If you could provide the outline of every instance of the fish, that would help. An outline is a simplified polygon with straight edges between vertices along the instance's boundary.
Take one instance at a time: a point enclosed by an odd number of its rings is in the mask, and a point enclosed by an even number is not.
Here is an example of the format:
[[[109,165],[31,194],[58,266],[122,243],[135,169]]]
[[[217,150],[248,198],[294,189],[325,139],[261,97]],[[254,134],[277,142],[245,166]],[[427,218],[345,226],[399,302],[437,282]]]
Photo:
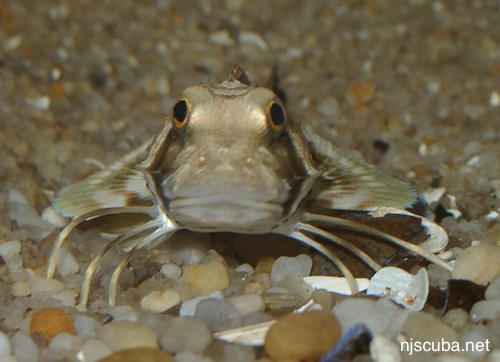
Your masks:
[[[339,236],[335,232],[355,233],[391,243],[406,249],[448,270],[450,266],[427,249],[352,219],[337,216],[335,212],[355,212],[376,219],[378,214],[403,214],[418,218],[429,231],[429,239],[438,238],[441,250],[447,242],[446,233],[437,225],[404,209],[416,203],[417,193],[409,183],[386,174],[363,160],[349,155],[331,142],[291,119],[282,100],[270,89],[253,84],[240,66],[235,66],[228,79],[217,85],[204,84],[188,87],[174,101],[170,112],[151,141],[141,146],[112,165],[62,189],[52,201],[53,208],[62,215],[73,219],[60,233],[51,250],[47,273],[48,278],[53,278],[58,254],[63,243],[74,228],[87,221],[111,215],[137,215],[143,221],[122,232],[98,253],[87,268],[80,293],[80,305],[85,306],[88,300],[91,279],[102,257],[116,246],[128,252],[111,277],[108,304],[115,305],[118,277],[135,251],[142,248],[154,248],[181,229],[199,232],[228,232],[246,234],[277,234],[284,235],[316,250],[334,264],[346,278],[353,293],[357,292],[357,285],[349,268],[335,253],[316,239],[332,243],[352,253],[370,268],[377,272],[382,266],[360,248]]]

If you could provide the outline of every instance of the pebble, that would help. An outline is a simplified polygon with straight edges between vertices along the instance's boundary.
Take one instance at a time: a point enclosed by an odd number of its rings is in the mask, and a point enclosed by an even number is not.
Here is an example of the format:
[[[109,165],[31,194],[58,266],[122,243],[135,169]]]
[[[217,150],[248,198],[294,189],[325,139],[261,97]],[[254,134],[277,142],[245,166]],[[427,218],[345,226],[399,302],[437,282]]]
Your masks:
[[[42,293],[46,293],[49,295],[53,295],[61,292],[65,289],[65,285],[60,281],[53,279],[42,278],[38,276],[34,275],[28,279],[28,283],[32,294]]]
[[[201,295],[206,295],[211,293],[214,291],[228,288],[230,284],[229,276],[225,267],[219,260],[213,260],[208,263],[190,266],[185,266],[183,269],[183,274],[179,280],[180,284],[186,284],[192,287],[194,291]]]
[[[174,359],[172,355],[162,352],[156,349],[150,348],[131,348],[121,351],[117,352],[103,359],[99,360],[99,362],[174,362]]]
[[[176,354],[174,358],[175,362],[213,362],[213,361],[210,357],[206,357],[200,354],[192,353],[194,352],[183,352]]]
[[[173,263],[167,263],[161,266],[160,272],[164,274],[167,278],[177,281],[180,277],[182,274],[182,269],[177,265]]]
[[[179,304],[181,300],[179,293],[171,290],[167,290],[162,293],[161,291],[152,291],[142,299],[140,303],[142,312],[162,313],[170,309]]]
[[[11,290],[11,294],[16,297],[26,296],[30,294],[31,293],[31,289],[28,283],[26,282],[16,282],[12,284]]]
[[[212,335],[210,329],[201,321],[197,319],[188,317],[175,317],[165,330],[160,333],[159,341],[162,349],[175,354],[183,352],[201,353],[212,343]]]
[[[314,291],[314,287],[307,283],[301,278],[297,277],[287,277],[283,279],[278,283],[277,283],[276,287],[281,287],[285,289],[289,294],[293,294],[301,296],[303,300],[307,300],[311,296]]]
[[[489,245],[483,242],[480,246],[468,248],[462,251],[457,257],[452,274],[454,279],[466,279],[482,285],[486,285],[492,281],[500,272],[500,263],[496,262],[500,259],[500,247]]]
[[[168,247],[169,253],[171,256],[171,262],[177,265],[183,266],[190,265],[197,265],[203,262],[206,253],[209,249],[211,239],[208,234],[182,233],[175,233],[169,240]]]
[[[231,362],[251,362],[255,360],[255,353],[253,348],[245,346],[238,344],[225,344],[223,348],[224,361]]]
[[[65,248],[60,248],[56,264],[56,268],[59,273],[63,278],[70,275],[77,273],[79,269],[79,265],[72,253]]]
[[[95,339],[90,339],[85,342],[81,350],[77,355],[82,361],[89,362],[95,362],[101,360],[101,359],[109,356],[113,353],[111,349],[105,345],[102,341]]]
[[[274,263],[271,270],[270,277],[272,285],[276,284],[282,280],[287,277],[305,277],[309,275],[313,264],[311,258],[304,254],[302,254],[295,257],[286,257],[284,256],[277,259]]]
[[[229,298],[228,297],[227,301],[232,303],[239,311],[242,316],[244,316],[249,313],[254,312],[261,311],[261,312],[265,310],[265,305],[264,300],[261,295],[257,294],[248,294]]]
[[[235,268],[236,273],[237,272],[241,272],[249,274],[253,274],[255,271],[253,267],[249,264],[248,263],[244,263]]]
[[[48,347],[48,352],[53,360],[69,360],[75,356],[83,347],[84,343],[81,338],[71,334],[63,333],[59,333],[52,339]]]
[[[485,356],[487,352],[499,347],[500,341],[498,337],[490,329],[483,325],[474,325],[463,333],[460,334],[458,339],[461,346],[465,346],[468,343],[473,343],[476,349],[469,349],[467,352],[468,355],[476,360]],[[488,341],[488,345],[486,345],[485,341]]]
[[[346,94],[346,98],[347,102],[353,106],[360,106],[369,103],[373,98],[375,94],[375,84],[368,82],[364,82],[357,84],[351,85],[348,89]]]
[[[243,287],[244,294],[252,294],[254,293],[259,294],[263,294],[271,287],[270,274],[265,272],[264,273],[260,273],[249,278],[247,282]]]
[[[454,308],[446,312],[446,313],[443,317],[443,321],[447,324],[451,326],[453,328],[458,331],[465,327],[469,319],[469,313],[467,313],[464,309],[460,308]]]
[[[126,349],[143,347],[154,348],[159,348],[156,335],[151,328],[138,324],[125,321],[113,321],[102,326],[98,333],[98,337],[113,351],[118,351]]]
[[[39,349],[37,345],[29,335],[21,331],[17,331],[11,338],[11,343],[14,356],[18,359],[19,362],[38,362],[38,357]]]
[[[73,307],[75,306],[75,295],[74,291],[70,290],[65,290],[57,294],[52,295],[52,299],[59,300],[63,305]]]
[[[495,277],[491,283],[487,288],[485,292],[485,299],[489,300],[490,299],[496,299],[500,298],[500,274]]]
[[[92,339],[97,337],[97,331],[101,328],[101,324],[92,318],[86,315],[80,315],[74,319],[74,324],[75,330],[75,334],[86,340]]]
[[[372,340],[369,347],[370,349],[370,356],[373,362],[400,362],[402,359],[400,351],[400,346],[386,337],[382,335],[376,335]]]
[[[258,273],[270,273],[272,269],[272,267],[276,260],[274,258],[267,256],[265,256],[260,258],[255,268],[255,272]]]
[[[268,314],[263,312],[258,311],[256,312],[252,312],[247,314],[243,316],[242,321],[242,327],[248,326],[251,325],[263,323],[271,321],[276,319],[274,317]]]
[[[6,356],[11,354],[12,351],[11,348],[8,336],[4,333],[5,332],[0,331],[0,357]]]
[[[10,258],[21,253],[21,243],[17,240],[11,240],[13,241],[8,241],[1,244],[0,245],[0,255],[7,263],[10,259]]]
[[[75,334],[75,330],[72,318],[70,316],[66,311],[58,308],[46,308],[38,311],[32,316],[30,324],[30,334],[39,333],[48,344],[55,336],[60,333]]]
[[[179,311],[179,316],[182,317],[190,317],[194,316],[198,303],[202,301],[203,300],[211,298],[220,300],[224,299],[223,293],[220,291],[214,291],[208,295],[200,296],[190,299],[182,304]]]
[[[333,314],[326,312],[308,312],[297,314],[288,314],[280,318],[270,329],[266,335],[265,340],[265,350],[272,359],[277,360],[313,360],[318,359],[329,350],[334,347],[340,338],[341,332],[339,323]]]
[[[402,329],[402,333],[406,336],[409,341],[412,337],[414,341],[419,341],[440,342],[444,339],[450,343],[454,342],[458,340],[458,335],[457,331],[433,315],[423,312],[411,313],[407,318]]]
[[[492,299],[490,300],[483,300],[478,302],[474,304],[470,311],[470,320],[474,323],[485,321],[493,321],[496,317],[500,315],[500,299]]]
[[[41,219],[49,223],[58,228],[62,228],[66,226],[68,223],[69,219],[62,216],[55,211],[53,207],[49,206],[43,210],[41,215]]]
[[[122,306],[117,306],[112,309],[109,313],[113,318],[114,321],[121,321],[132,322],[132,323],[136,322],[138,318],[137,313],[134,309],[134,308],[128,305],[120,305]]]
[[[406,319],[410,314],[410,312],[400,308],[387,298],[382,298],[378,300],[374,300],[362,298],[349,298],[343,300],[334,306],[332,311],[339,321],[343,331],[345,331],[355,324],[362,323],[366,325],[373,335],[383,334],[389,338],[394,338],[401,329]]]
[[[241,322],[242,316],[238,309],[229,301],[210,298],[203,300],[197,305],[194,317],[199,319],[205,323],[214,332],[218,332],[239,327],[241,326]]]

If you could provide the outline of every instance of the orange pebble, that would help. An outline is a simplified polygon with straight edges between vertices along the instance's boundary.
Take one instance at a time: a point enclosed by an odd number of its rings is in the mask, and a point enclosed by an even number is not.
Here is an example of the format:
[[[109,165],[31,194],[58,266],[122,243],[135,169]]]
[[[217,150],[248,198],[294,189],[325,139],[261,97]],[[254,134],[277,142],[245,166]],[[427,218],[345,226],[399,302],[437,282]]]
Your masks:
[[[75,331],[72,319],[68,313],[61,309],[55,308],[47,308],[37,311],[32,317],[30,325],[30,334],[40,333],[46,342],[50,343],[54,336],[61,333],[75,334]]]

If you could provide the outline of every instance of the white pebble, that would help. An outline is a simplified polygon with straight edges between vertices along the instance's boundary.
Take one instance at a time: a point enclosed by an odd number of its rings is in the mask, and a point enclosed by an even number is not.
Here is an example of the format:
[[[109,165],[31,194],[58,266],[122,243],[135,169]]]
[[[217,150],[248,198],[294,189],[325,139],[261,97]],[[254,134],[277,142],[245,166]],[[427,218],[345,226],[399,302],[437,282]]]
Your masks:
[[[5,332],[0,331],[0,357],[6,356],[11,354],[12,351],[11,348],[8,336],[4,333]]]
[[[239,33],[238,37],[238,41],[242,44],[249,45],[253,45],[257,46],[260,50],[264,52],[268,51],[269,47],[265,40],[258,34],[254,32],[247,31],[243,31]]]
[[[240,312],[242,316],[252,312],[263,311],[265,310],[265,304],[263,299],[261,295],[257,294],[247,294],[245,295],[228,298],[227,301],[231,302]]]
[[[234,270],[237,272],[241,272],[249,274],[253,274],[255,271],[253,267],[249,264],[247,263],[245,263],[240,265]]]
[[[218,332],[240,327],[242,316],[239,310],[231,303],[226,300],[220,300],[211,298],[201,301],[197,306],[194,317],[206,323],[211,330],[215,332]]]
[[[206,357],[200,354],[198,354],[188,351],[184,352],[183,352],[176,354],[174,358],[175,362],[213,362],[213,361],[210,357]]]
[[[230,47],[234,46],[236,43],[234,39],[232,39],[228,31],[226,30],[219,30],[221,31],[216,31],[209,34],[209,41],[215,45],[219,46]]]
[[[8,202],[10,203],[14,203],[26,205],[29,205],[29,203],[27,199],[22,193],[17,190],[13,189],[10,189],[8,193]]]
[[[274,285],[283,279],[287,277],[304,277],[309,276],[312,266],[312,260],[308,255],[302,254],[295,257],[281,257],[276,260],[273,265],[271,271],[270,276],[272,285]]]
[[[73,307],[75,306],[75,295],[74,291],[70,290],[65,290],[61,292],[53,295],[52,294],[52,298],[61,301],[63,305]]]
[[[26,282],[14,282],[11,288],[11,294],[16,297],[26,296],[30,294],[31,293],[31,289],[28,283]]]
[[[363,298],[347,298],[335,305],[332,311],[339,321],[342,331],[346,331],[353,325],[357,323],[363,323],[369,328],[373,335],[383,334],[389,338],[394,338],[401,329],[406,320],[411,313],[408,311],[400,308],[387,298],[383,298],[376,301]]]
[[[95,362],[108,356],[113,353],[111,349],[105,345],[102,341],[95,339],[90,340],[86,341],[81,351],[77,355],[77,360],[81,361],[90,362]]]
[[[65,350],[74,350],[78,351],[82,349],[83,345],[83,340],[79,337],[72,334],[64,333],[59,333],[52,339],[48,347],[52,352],[59,351],[59,354],[65,354],[66,356]],[[71,355],[75,355],[72,352]]]
[[[491,94],[489,104],[490,102],[490,106],[495,107],[496,107],[500,106],[500,96],[499,92],[495,91],[494,90]]]
[[[500,299],[493,299],[491,300],[483,300],[478,302],[474,304],[470,311],[470,319],[473,323],[477,323],[483,321],[491,321],[495,319],[500,313]]]
[[[14,240],[12,241],[8,241],[1,244],[0,245],[0,256],[7,262],[16,255],[20,254],[21,248],[21,244],[18,240]]]
[[[179,293],[171,290],[166,290],[165,292],[157,291],[153,291],[143,298],[140,303],[142,312],[162,313],[179,304],[181,300]]]
[[[74,320],[75,334],[86,340],[96,338],[98,330],[101,328],[101,324],[96,321],[92,318],[88,316],[84,315],[80,315]]]
[[[179,316],[182,317],[190,317],[194,316],[198,303],[205,299],[211,298],[218,299],[224,299],[223,293],[220,291],[215,291],[211,293],[211,294],[203,296],[196,297],[189,300],[183,303],[182,304],[179,311]]]
[[[45,111],[49,109],[50,105],[50,98],[47,96],[41,96],[36,98],[26,99],[26,103],[35,109]]]
[[[496,276],[488,287],[485,292],[485,299],[489,300],[490,299],[496,299],[500,298],[500,274]]]
[[[74,256],[65,248],[60,248],[56,264],[56,268],[59,273],[63,278],[70,275],[77,273],[79,269],[79,265]]]
[[[48,279],[39,277],[35,275],[28,279],[28,283],[31,289],[32,294],[42,293],[43,292],[52,295],[59,293],[65,289],[65,285],[61,282],[57,280],[53,279]]]
[[[35,209],[31,205],[27,205],[16,203],[12,203],[9,208],[9,217],[13,220],[15,220],[20,227],[28,226],[29,227],[36,227],[42,229],[44,232],[44,237],[54,230],[55,228],[53,225],[41,219],[39,215]]]
[[[180,277],[182,273],[182,269],[177,265],[173,263],[169,263],[165,264],[161,267],[160,272],[164,274],[167,278],[177,281]]]
[[[41,215],[41,219],[53,225],[58,228],[62,228],[66,226],[69,222],[70,219],[66,218],[65,218],[59,214],[50,206],[49,206],[43,210]]]
[[[128,305],[120,305],[122,306],[117,306],[110,311],[109,313],[113,316],[114,320],[115,321],[117,321],[136,322],[138,318],[134,308]]]
[[[375,362],[397,362],[401,361],[400,347],[394,342],[390,340],[386,337],[382,335],[376,335],[372,340],[369,346],[371,359]]]
[[[38,362],[38,354],[39,350],[38,347],[31,337],[25,332],[18,331],[12,336],[11,341],[14,356],[21,362]]]
[[[212,335],[210,329],[201,321],[197,319],[188,317],[175,317],[165,330],[160,332],[160,337],[159,339],[161,347],[165,350],[172,353],[178,353],[188,351],[196,353],[201,353],[212,343]]]
[[[151,328],[134,323],[122,321],[116,322],[114,321],[102,326],[98,333],[99,339],[103,342],[114,352],[126,349],[143,347],[158,348],[157,338],[154,331]]]

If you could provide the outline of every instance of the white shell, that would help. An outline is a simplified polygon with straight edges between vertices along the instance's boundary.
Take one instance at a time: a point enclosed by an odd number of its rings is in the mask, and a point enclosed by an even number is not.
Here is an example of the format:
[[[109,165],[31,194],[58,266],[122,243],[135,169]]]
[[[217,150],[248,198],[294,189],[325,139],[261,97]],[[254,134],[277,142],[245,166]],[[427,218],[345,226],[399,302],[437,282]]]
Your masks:
[[[370,213],[371,216],[375,218],[382,217],[388,214],[407,215],[421,219],[421,224],[427,231],[428,236],[427,240],[418,245],[421,247],[432,253],[439,253],[445,249],[448,244],[449,240],[448,236],[446,232],[442,227],[437,224],[426,218],[412,213],[408,211],[394,208],[390,207],[382,207]]]
[[[415,276],[399,268],[393,267],[386,267],[379,270],[372,278],[367,289],[367,295],[373,295],[381,297],[386,297],[401,305],[405,308],[412,311],[418,311],[422,310],[427,300],[429,289],[429,282],[427,270],[422,267]]]
[[[304,281],[312,286],[316,289],[324,289],[330,292],[345,295],[351,295],[351,290],[347,281],[345,277],[323,276],[310,276],[302,278]],[[358,286],[360,292],[366,290],[370,281],[366,278],[355,278],[356,282]]]
[[[225,331],[214,333],[213,335],[215,338],[223,340],[227,342],[241,344],[247,346],[251,346],[255,347],[264,345],[265,336],[270,328],[276,321],[267,322],[256,324],[245,327],[237,328]]]

